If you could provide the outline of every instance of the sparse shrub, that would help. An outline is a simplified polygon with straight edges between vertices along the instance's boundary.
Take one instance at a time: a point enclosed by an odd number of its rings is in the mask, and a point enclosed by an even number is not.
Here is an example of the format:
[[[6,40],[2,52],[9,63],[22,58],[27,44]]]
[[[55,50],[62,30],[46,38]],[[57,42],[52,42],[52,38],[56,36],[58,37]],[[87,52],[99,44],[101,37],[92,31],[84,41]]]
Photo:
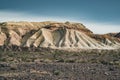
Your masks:
[[[110,60],[109,65],[114,65],[114,63],[115,62],[111,61]]]
[[[2,62],[6,62],[6,58],[0,58],[1,63]]]
[[[10,67],[11,70],[17,70],[17,65],[13,64],[11,64]]]
[[[110,66],[109,71],[114,71],[114,68],[111,68]]]
[[[10,57],[14,57],[14,55],[11,51],[10,53],[8,53],[9,58]]]
[[[107,61],[101,60],[100,63],[102,63],[104,65],[108,65],[109,63]]]
[[[65,60],[65,62],[70,63],[75,63],[77,61],[74,59],[67,59],[69,60]]]
[[[45,63],[49,63],[53,61],[49,59],[44,59],[44,60]]]
[[[27,59],[24,61],[29,62],[33,62],[35,60],[31,59]]]
[[[86,63],[86,61],[84,60],[79,60],[78,63]]]
[[[72,56],[79,56],[81,54],[77,53],[74,53],[72,54],[71,52]]]
[[[114,64],[116,65],[120,65],[120,61],[115,61]]]
[[[64,62],[64,59],[62,58],[60,58],[55,61],[57,62]]]
[[[60,51],[55,51],[53,54],[53,58],[54,60],[58,60],[61,56],[63,53]],[[65,53],[64,52],[64,54],[65,54]]]
[[[98,63],[97,59],[94,58],[89,61],[89,62],[94,63]]]
[[[52,73],[55,75],[60,75],[61,71],[57,70],[56,70]]]
[[[12,70],[16,70],[18,68],[13,67],[9,68]]]

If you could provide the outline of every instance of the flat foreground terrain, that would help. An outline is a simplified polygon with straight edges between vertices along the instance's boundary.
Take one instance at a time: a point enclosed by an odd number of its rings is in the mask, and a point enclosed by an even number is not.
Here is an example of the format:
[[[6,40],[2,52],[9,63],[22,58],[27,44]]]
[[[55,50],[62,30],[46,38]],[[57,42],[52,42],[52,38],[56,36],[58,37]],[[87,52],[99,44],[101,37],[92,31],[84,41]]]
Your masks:
[[[120,51],[118,50],[113,51],[113,50],[109,51],[105,50],[100,51],[96,50],[76,52],[71,52],[54,50],[44,49],[39,49],[41,50],[25,51],[26,50],[22,51],[1,51],[0,54],[0,80],[120,80]]]
[[[0,64],[0,80],[119,80],[120,78],[120,69],[117,68],[117,67],[109,65],[110,66],[99,64],[94,64],[78,63],[30,63],[14,64],[8,64],[2,63],[4,64]]]

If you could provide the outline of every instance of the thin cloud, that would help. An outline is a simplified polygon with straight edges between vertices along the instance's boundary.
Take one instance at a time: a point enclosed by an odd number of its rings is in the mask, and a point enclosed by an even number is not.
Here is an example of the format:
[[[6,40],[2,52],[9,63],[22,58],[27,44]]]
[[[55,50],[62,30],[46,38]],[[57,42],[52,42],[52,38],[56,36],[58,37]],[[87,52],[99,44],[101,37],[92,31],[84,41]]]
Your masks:
[[[62,22],[65,21],[70,20],[70,19],[63,17],[55,17],[41,16],[36,16],[30,15],[27,13],[18,12],[4,11],[0,11],[0,22],[9,21],[38,21],[36,22],[45,21],[58,21]]]
[[[66,22],[64,21],[78,22],[83,23],[86,27],[92,31],[97,34],[101,34],[113,32],[120,32],[120,25],[107,24],[103,23],[89,21],[79,20],[80,21],[70,18],[62,17],[58,17],[50,16],[52,17],[44,16],[36,16],[30,15],[27,13],[20,12],[8,11],[0,11],[0,22],[11,21],[34,21],[32,22],[38,21],[36,22],[45,21],[53,21]]]

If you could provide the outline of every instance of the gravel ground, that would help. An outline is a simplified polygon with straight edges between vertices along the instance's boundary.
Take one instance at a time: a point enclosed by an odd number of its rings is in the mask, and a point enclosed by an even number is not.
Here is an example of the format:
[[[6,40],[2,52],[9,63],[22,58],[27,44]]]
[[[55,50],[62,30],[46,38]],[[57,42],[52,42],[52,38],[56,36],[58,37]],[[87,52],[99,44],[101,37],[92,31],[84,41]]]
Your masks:
[[[20,63],[14,64],[10,63],[12,64],[6,63],[0,63],[0,80],[120,80],[120,68],[117,67],[112,65],[107,65],[92,63],[94,64],[80,63],[38,63],[32,62],[34,63]]]

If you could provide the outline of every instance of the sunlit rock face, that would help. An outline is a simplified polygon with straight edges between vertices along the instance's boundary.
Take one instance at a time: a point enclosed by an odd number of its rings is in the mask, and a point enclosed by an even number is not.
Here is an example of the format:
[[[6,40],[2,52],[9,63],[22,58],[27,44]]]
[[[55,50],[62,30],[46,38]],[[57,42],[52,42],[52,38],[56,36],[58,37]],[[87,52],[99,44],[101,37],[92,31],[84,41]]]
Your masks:
[[[66,22],[65,23],[55,22],[48,21],[46,22],[8,22],[0,23],[0,46],[6,45],[4,46],[9,46],[13,45],[23,47],[32,47],[30,46],[39,47],[46,47],[58,49],[68,49],[66,48],[73,49],[115,49],[120,47],[120,33],[116,34],[106,34],[102,35],[94,34],[91,30],[87,29],[84,25],[80,23],[76,23]]]

